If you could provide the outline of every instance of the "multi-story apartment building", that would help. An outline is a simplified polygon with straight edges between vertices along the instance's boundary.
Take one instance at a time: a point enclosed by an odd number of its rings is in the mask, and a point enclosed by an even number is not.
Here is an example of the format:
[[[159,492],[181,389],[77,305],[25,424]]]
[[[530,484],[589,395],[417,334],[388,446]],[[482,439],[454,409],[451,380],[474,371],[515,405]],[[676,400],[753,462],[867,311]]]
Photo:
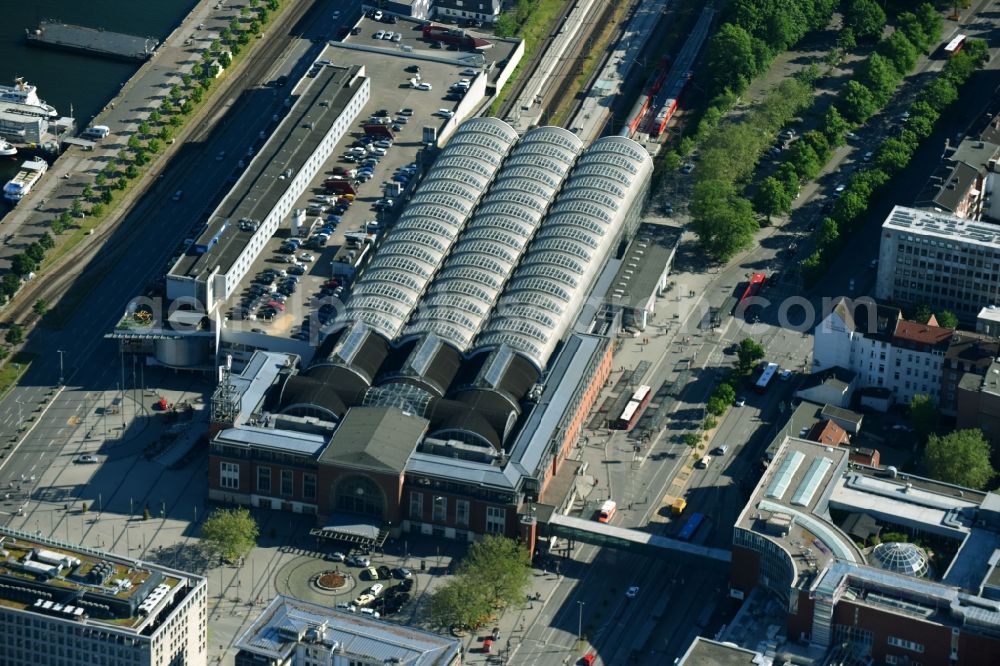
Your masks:
[[[1000,303],[1000,230],[994,225],[968,220],[952,215],[896,206],[883,224],[875,292],[876,298],[900,303],[927,304],[933,309],[950,309],[964,322],[974,323],[977,315],[983,307]]]
[[[857,388],[880,387],[891,391],[894,402],[906,404],[917,394],[927,395],[938,400],[941,387],[941,368],[954,330],[929,324],[922,324],[905,320],[898,309],[874,303],[841,299],[815,331],[814,344],[814,364],[816,371],[840,367],[857,373]]]
[[[205,578],[112,554],[45,539],[6,528],[0,529],[0,663],[42,666],[198,666],[207,664],[207,587]]]

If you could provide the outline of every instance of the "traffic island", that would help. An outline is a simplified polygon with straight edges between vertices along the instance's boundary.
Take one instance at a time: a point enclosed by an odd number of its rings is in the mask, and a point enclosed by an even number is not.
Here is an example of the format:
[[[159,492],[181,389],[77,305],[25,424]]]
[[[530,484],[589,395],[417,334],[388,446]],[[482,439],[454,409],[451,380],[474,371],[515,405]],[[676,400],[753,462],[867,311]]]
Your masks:
[[[337,571],[325,571],[315,575],[311,580],[310,583],[316,590],[322,592],[337,593],[353,586],[352,576],[349,573]]]

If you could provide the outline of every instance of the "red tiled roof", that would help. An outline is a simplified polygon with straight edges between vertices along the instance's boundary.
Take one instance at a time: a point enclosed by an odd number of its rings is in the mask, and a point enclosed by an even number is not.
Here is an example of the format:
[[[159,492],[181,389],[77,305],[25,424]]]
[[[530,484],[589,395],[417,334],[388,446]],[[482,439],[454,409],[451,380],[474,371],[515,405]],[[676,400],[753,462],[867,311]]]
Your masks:
[[[825,420],[817,423],[810,430],[806,438],[810,440],[823,444],[836,445],[846,445],[850,443],[849,436],[845,430],[831,420]]]
[[[918,347],[939,347],[946,349],[953,333],[954,329],[942,327],[905,320],[899,320],[893,337],[894,343],[907,342]]]

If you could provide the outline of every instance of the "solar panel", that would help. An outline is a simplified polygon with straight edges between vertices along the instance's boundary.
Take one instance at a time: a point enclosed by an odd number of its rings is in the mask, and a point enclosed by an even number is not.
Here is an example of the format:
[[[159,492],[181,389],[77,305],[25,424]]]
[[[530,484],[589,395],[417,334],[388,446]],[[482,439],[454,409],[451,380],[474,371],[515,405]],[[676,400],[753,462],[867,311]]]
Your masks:
[[[797,451],[793,451],[784,459],[775,477],[772,481],[765,494],[766,497],[780,500],[787,490],[793,477],[804,460],[806,456],[801,452]]]

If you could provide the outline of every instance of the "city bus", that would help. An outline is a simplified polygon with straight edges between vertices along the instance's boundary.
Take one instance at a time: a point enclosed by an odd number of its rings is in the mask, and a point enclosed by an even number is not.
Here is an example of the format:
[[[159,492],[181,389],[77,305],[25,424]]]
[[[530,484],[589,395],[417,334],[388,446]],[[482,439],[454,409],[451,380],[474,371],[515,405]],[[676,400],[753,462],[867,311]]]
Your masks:
[[[643,385],[635,391],[619,416],[610,426],[613,429],[629,431],[636,425],[643,411],[650,401],[652,395],[651,391],[651,387]]]
[[[766,275],[763,273],[757,273],[752,275],[747,286],[737,304],[737,309],[741,306],[743,306],[746,300],[758,294],[764,286],[766,281]]]
[[[706,520],[706,515],[699,512],[691,515],[677,535],[677,540],[688,542],[692,540],[699,529]]]
[[[963,34],[957,34],[944,48],[944,54],[949,58],[961,51],[964,46],[967,36]]]
[[[616,513],[617,506],[615,501],[609,499],[603,502],[601,506],[596,510],[595,515],[598,521],[604,523],[608,523]]]
[[[754,387],[755,392],[763,394],[766,391],[778,370],[779,366],[775,363],[768,363],[762,372]]]

